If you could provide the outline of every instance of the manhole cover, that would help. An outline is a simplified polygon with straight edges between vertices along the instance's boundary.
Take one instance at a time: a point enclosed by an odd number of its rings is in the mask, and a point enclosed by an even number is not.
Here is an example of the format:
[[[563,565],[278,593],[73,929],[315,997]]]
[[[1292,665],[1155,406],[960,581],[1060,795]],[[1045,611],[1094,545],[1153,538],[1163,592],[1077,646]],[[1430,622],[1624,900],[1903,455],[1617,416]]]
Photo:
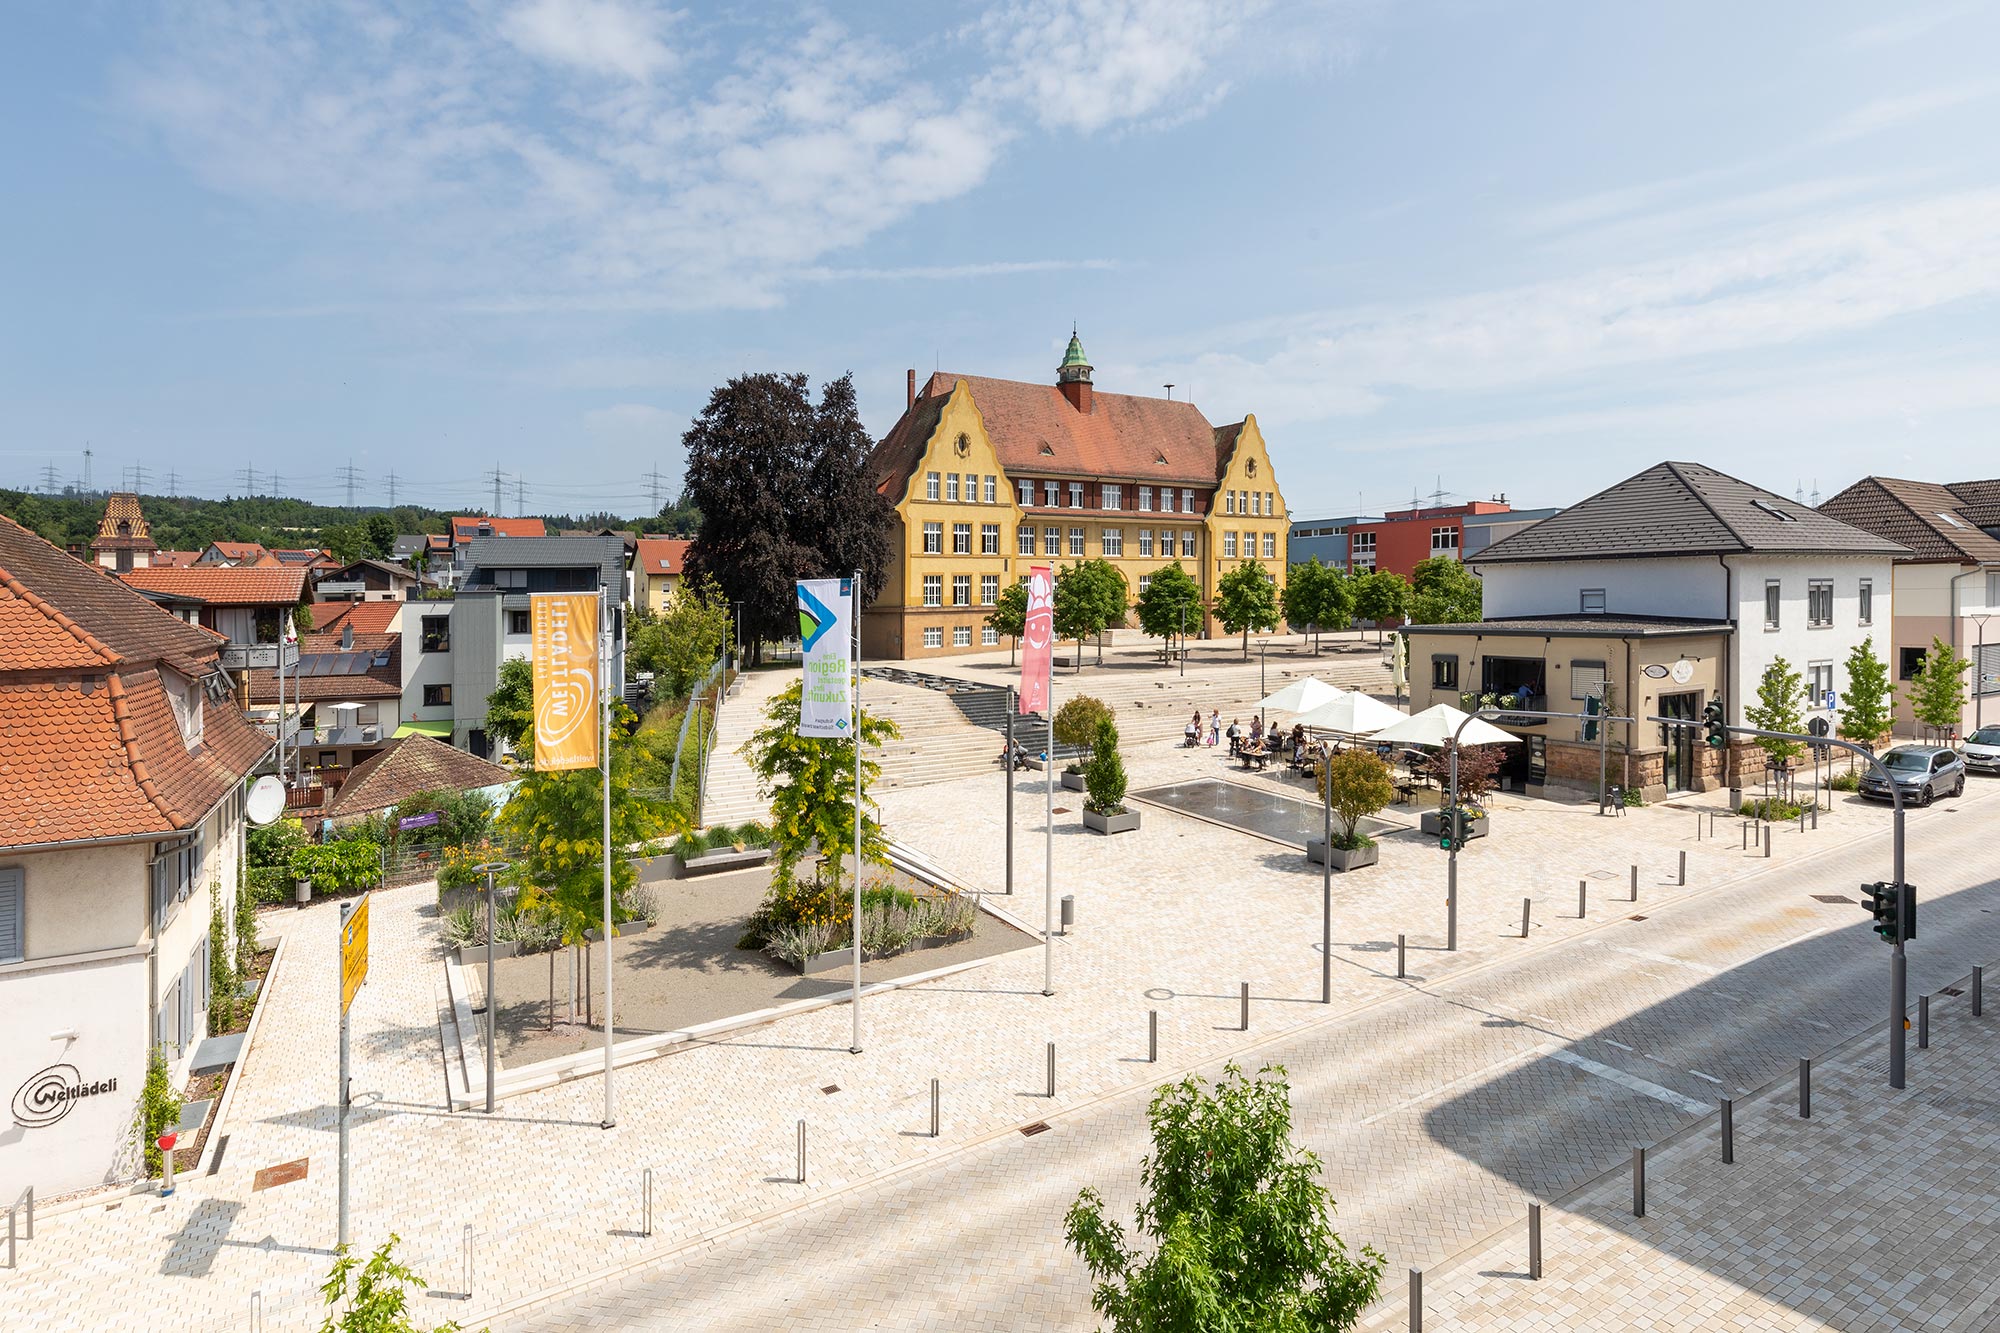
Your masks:
[[[253,1178],[253,1192],[300,1180],[307,1176],[309,1158],[297,1160],[258,1170]]]
[[[1045,1122],[1036,1122],[1022,1127],[1020,1131],[1023,1136],[1032,1137],[1047,1132],[1051,1127]]]
[[[819,1090],[825,1095],[831,1095],[837,1093],[841,1090],[839,1085],[826,1085]]]
[[[1633,915],[1628,919],[1637,923],[1648,919],[1646,915]]]
[[[1835,894],[1814,894],[1810,897],[1819,902],[1831,904],[1851,904],[1858,901],[1845,895]]]
[[[1601,870],[1595,870],[1588,873],[1587,878],[1594,880],[1609,880],[1617,877],[1612,872]]]
[[[1963,990],[1956,988],[1945,988],[1940,991],[1940,994],[1948,996],[1957,997],[1962,996]]]
[[[1052,813],[1059,815],[1071,813],[1070,809],[1066,807],[1054,807]]]

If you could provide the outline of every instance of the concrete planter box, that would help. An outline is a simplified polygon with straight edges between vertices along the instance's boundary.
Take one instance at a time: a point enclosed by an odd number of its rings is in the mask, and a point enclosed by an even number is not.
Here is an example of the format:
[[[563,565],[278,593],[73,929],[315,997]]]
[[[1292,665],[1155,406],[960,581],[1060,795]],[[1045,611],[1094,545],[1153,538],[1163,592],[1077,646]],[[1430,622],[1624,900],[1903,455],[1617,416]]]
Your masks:
[[[965,930],[942,935],[923,938],[912,943],[904,952],[914,952],[945,947],[961,942],[972,937],[973,931]]]
[[[1492,815],[1488,815],[1477,819],[1459,818],[1457,832],[1461,842],[1488,836],[1492,823]],[[1440,836],[1444,830],[1444,817],[1442,811],[1426,811],[1420,817],[1420,832],[1431,837]]]
[[[1332,868],[1341,873],[1379,863],[1379,843],[1359,850],[1346,850],[1335,848],[1332,852]],[[1325,839],[1313,839],[1308,842],[1307,855],[1310,864],[1325,864],[1327,855]]]
[[[855,950],[851,947],[809,957],[801,969],[802,975],[813,976],[853,968]]]
[[[1099,815],[1087,809],[1083,813],[1084,826],[1091,831],[1106,835],[1138,830],[1141,825],[1141,812],[1135,808],[1129,808],[1121,813],[1113,815]]]
[[[482,944],[462,946],[458,952],[460,967],[483,966],[486,956],[486,946]],[[517,954],[518,946],[516,942],[506,941],[495,941],[493,948],[493,955],[496,960],[512,958]]]
[[[641,918],[628,922],[617,923],[614,928],[617,933],[616,938],[621,940],[648,930],[654,924]],[[586,940],[594,943],[602,939],[602,931],[595,929],[585,931]]]
[[[771,851],[769,847],[753,847],[739,852],[732,849],[710,852],[688,860],[681,866],[681,877],[690,878],[702,875],[763,865],[770,859]]]
[[[642,883],[676,879],[681,878],[684,870],[682,859],[673,852],[658,855],[633,858],[632,864],[635,868],[638,882]]]
[[[1085,777],[1082,772],[1072,772],[1065,769],[1060,776],[1062,789],[1076,791],[1086,791]]]

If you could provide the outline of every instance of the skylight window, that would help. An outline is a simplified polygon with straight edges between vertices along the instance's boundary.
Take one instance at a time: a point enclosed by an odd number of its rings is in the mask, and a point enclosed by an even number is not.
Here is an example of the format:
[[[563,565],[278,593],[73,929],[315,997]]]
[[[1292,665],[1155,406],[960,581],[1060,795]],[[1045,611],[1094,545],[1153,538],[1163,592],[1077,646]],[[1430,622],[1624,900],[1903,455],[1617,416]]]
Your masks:
[[[1796,516],[1785,512],[1770,502],[1760,499],[1753,499],[1752,504],[1782,521],[1787,522],[1797,522]]]
[[[1946,523],[1955,528],[1964,529],[1966,525],[1949,513],[1939,512],[1937,516]]]

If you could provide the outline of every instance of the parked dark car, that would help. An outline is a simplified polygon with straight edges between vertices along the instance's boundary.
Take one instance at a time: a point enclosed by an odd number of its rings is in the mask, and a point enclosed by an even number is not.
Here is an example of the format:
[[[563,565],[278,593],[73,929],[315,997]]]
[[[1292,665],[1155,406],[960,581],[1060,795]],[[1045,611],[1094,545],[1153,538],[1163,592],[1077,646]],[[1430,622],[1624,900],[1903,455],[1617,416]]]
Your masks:
[[[1967,771],[1991,773],[2000,776],[2000,726],[1988,726],[1979,729],[1966,738],[1962,755]]]
[[[1880,756],[1881,762],[1893,776],[1905,802],[1927,807],[1938,795],[1959,796],[1964,790],[1966,766],[1957,751],[1944,747],[1923,745],[1905,745],[1893,748]],[[1864,798],[1891,800],[1889,789],[1878,772],[1871,768],[1861,777],[1858,790]]]

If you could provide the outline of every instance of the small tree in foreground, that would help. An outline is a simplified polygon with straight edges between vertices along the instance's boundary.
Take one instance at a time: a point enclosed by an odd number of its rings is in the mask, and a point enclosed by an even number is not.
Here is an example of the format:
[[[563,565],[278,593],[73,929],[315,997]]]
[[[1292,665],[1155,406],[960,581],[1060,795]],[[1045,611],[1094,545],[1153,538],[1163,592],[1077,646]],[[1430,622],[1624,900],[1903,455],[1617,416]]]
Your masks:
[[[1839,716],[1840,735],[1872,748],[1891,733],[1891,720],[1889,710],[1890,686],[1887,663],[1876,655],[1871,635],[1854,647],[1846,661],[1847,689],[1841,697],[1842,706]]]
[[[1385,1260],[1370,1246],[1354,1259],[1330,1223],[1334,1203],[1319,1180],[1320,1160],[1292,1143],[1288,1086],[1282,1067],[1266,1067],[1252,1080],[1230,1063],[1219,1085],[1192,1076],[1158,1091],[1149,1109],[1154,1152],[1142,1165],[1136,1228],[1154,1247],[1146,1258],[1128,1248],[1123,1226],[1106,1216],[1103,1199],[1087,1187],[1065,1215],[1065,1236],[1096,1278],[1092,1302],[1116,1333],[1167,1333],[1180,1330],[1227,1329],[1255,1333],[1302,1333],[1351,1328],[1377,1293]]]
[[[1123,801],[1127,788],[1127,779],[1120,754],[1118,731],[1109,713],[1096,720],[1091,757],[1085,766],[1086,809],[1102,817],[1125,813]]]
[[[1960,725],[1967,696],[1965,676],[1971,664],[1940,639],[1934,637],[1921,669],[1908,688],[1907,695],[1916,721],[1942,738],[1955,733]]]
[[[1759,680],[1756,702],[1745,708],[1745,717],[1750,725],[1761,730],[1798,734],[1804,731],[1805,686],[1803,678],[1783,656],[1776,656],[1766,667]],[[1802,742],[1760,736],[1755,743],[1765,751],[1769,764],[1782,770],[1805,751]]]
[[[1077,694],[1065,702],[1057,711],[1053,721],[1054,738],[1059,744],[1080,750],[1086,750],[1095,745],[1099,722],[1112,720],[1112,710],[1098,698]],[[1081,765],[1071,764],[1072,771]]]
[[[1358,851],[1372,845],[1372,840],[1355,833],[1360,819],[1377,814],[1395,798],[1395,791],[1387,765],[1376,754],[1362,750],[1348,750],[1331,758],[1322,768],[1321,792],[1341,826],[1333,844],[1339,850]]]
[[[393,1257],[393,1250],[401,1238],[394,1233],[363,1263],[344,1246],[337,1248],[335,1261],[319,1291],[330,1311],[320,1326],[319,1333],[422,1333],[422,1326],[415,1322],[408,1310],[408,1287],[426,1288],[426,1280]],[[437,1325],[433,1333],[453,1333],[461,1327],[457,1322]]]
[[[1015,650],[1020,638],[1024,633],[1027,607],[1027,587],[1025,582],[1016,582],[1001,589],[994,608],[986,617],[985,623],[994,629],[997,634],[1009,638],[1010,656],[1009,666],[1013,667]]]

